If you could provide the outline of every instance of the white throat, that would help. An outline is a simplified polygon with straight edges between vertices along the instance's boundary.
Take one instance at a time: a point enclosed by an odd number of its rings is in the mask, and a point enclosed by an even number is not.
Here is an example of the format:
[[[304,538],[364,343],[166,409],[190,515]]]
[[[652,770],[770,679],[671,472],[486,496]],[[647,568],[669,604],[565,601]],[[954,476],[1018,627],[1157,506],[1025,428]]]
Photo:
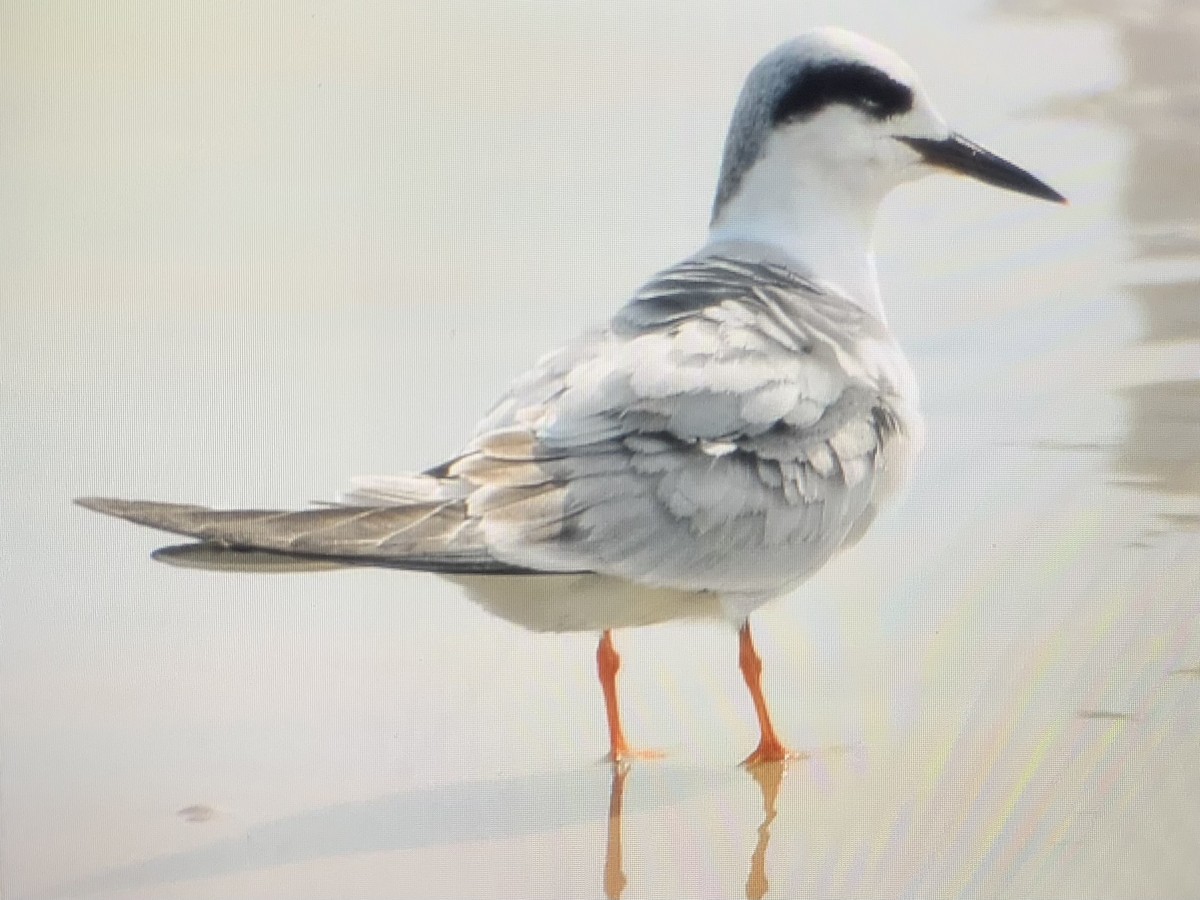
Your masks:
[[[736,191],[714,217],[709,235],[709,245],[731,240],[765,245],[785,253],[808,275],[843,294],[854,303],[883,322],[887,322],[880,296],[873,250],[874,219],[880,201],[890,186],[875,186],[860,169],[855,180],[846,179],[843,172],[832,172],[806,161],[806,155],[785,143],[772,147],[745,172]]]

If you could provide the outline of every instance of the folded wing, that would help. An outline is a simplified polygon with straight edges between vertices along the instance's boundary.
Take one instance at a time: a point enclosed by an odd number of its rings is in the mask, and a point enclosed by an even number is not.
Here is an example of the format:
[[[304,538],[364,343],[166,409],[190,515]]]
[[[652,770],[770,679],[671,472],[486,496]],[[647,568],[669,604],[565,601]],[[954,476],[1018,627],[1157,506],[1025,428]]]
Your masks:
[[[271,556],[238,556],[250,551],[353,565],[372,565],[461,574],[528,574],[527,570],[497,560],[488,553],[462,502],[401,506],[333,506],[295,511],[277,510],[214,510],[200,506],[105,498],[85,498],[75,501],[81,506],[154,528],[199,539],[203,544],[168,548],[156,555],[165,561],[205,568],[264,570],[297,568]]]
[[[776,591],[808,575],[863,531],[900,476],[906,434],[898,391],[874,359],[893,345],[880,324],[844,300],[778,266],[713,256],[678,265],[644,287],[608,328],[546,358],[495,408],[467,453],[436,473],[468,486],[466,506],[494,556],[515,565],[546,571],[590,570],[660,587],[754,593]]]
[[[542,359],[487,416],[464,454],[424,474],[361,480],[342,504],[303,510],[213,510],[197,506],[103,499],[78,501],[91,509],[201,540],[202,547],[163,550],[169,562],[235,569],[254,550],[268,569],[281,556],[355,565],[379,565],[457,574],[600,573],[655,587],[754,594],[778,591],[808,575],[862,532],[900,478],[913,436],[902,392],[878,360],[899,359],[881,325],[852,305],[780,266],[710,255],[671,268],[645,286],[609,325]]]

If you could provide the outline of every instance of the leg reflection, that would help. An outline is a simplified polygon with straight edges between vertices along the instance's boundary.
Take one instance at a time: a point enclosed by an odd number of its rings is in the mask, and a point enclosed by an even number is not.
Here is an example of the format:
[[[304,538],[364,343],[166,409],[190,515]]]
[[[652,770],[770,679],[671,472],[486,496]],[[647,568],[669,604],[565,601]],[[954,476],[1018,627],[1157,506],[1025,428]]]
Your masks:
[[[763,808],[763,817],[757,831],[757,842],[751,857],[746,884],[746,897],[750,900],[760,900],[768,893],[769,883],[766,872],[766,858],[771,835],[770,828],[777,816],[777,801],[783,779],[787,772],[789,763],[785,761],[761,762],[748,770],[760,789]],[[620,900],[628,883],[623,864],[622,829],[622,813],[625,784],[629,771],[628,762],[613,762],[603,880],[604,893],[607,900]]]
[[[758,829],[758,839],[751,858],[750,868],[746,884],[746,897],[750,900],[759,900],[767,894],[769,883],[766,874],[766,857],[770,836],[770,826],[777,815],[776,804],[781,784],[787,768],[787,762],[783,761],[760,762],[748,770],[760,788],[763,803],[764,817]]]
[[[614,761],[611,787],[604,872],[604,890],[607,900],[619,900],[628,882],[623,869],[621,823],[622,807],[625,781],[629,770],[628,762]]]

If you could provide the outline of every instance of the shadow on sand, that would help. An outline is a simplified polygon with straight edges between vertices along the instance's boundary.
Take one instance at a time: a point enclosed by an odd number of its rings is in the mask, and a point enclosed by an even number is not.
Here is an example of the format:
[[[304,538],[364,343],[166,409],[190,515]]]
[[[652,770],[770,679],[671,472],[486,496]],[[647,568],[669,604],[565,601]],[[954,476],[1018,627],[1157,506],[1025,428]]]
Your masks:
[[[604,778],[608,777],[607,827],[600,880],[606,898],[621,898],[627,886],[622,845],[622,818],[626,810],[626,783],[632,768],[625,763],[558,773],[463,783],[412,790],[375,799],[319,808],[250,828],[244,833],[192,850],[155,857],[62,885],[40,895],[39,899],[131,890],[253,871],[329,857],[416,848],[533,833],[604,820]],[[736,790],[749,777],[761,793],[763,813],[747,876],[746,897],[761,898],[768,892],[767,854],[780,786],[789,767],[803,764],[801,760],[788,763],[766,763],[750,769],[712,770],[677,768],[666,765],[636,766],[636,778],[644,780],[635,809],[666,807],[717,791]]]

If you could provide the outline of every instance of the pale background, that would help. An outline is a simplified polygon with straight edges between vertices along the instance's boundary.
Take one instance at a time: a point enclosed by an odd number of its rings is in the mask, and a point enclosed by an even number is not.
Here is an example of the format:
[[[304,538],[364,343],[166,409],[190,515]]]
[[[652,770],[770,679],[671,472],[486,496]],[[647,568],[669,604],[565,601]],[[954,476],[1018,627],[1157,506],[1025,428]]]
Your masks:
[[[767,831],[759,784],[736,765],[756,736],[729,629],[688,622],[617,634],[630,735],[670,755],[628,773],[621,824],[625,898],[757,895],[845,898],[1184,898],[1200,896],[1200,192],[1200,6],[1191,1],[817,2],[239,2],[6,3],[0,18],[0,878],[5,898],[597,897],[614,893],[610,785],[592,636],[533,636],[488,616],[434,577],[378,571],[271,577],[185,572],[151,562],[157,535],[70,506],[72,496],[102,494],[235,505],[297,504],[336,496],[352,475],[428,467],[454,452],[509,378],[574,331],[609,314],[643,278],[691,251],[702,237],[728,115],[744,74],[760,54],[805,27],[837,21],[893,46],[916,66],[948,119],[970,137],[1030,168],[1072,199],[1064,209],[943,177],[902,190],[885,207],[878,240],[885,301],[922,382],[930,440],[906,503],[805,588],[754,617],[779,728],[809,758],[790,764]]]

